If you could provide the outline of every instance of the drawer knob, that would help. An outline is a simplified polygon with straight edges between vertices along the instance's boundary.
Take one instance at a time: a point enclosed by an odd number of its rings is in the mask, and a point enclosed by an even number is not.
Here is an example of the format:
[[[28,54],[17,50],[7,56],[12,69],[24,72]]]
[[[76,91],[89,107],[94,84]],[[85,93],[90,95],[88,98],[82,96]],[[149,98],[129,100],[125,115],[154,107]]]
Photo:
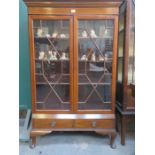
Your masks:
[[[51,127],[55,127],[56,126],[56,122],[52,122],[51,125]]]
[[[92,127],[96,127],[96,121],[93,121],[92,123]]]
[[[71,9],[71,13],[76,13],[76,10],[75,9]]]

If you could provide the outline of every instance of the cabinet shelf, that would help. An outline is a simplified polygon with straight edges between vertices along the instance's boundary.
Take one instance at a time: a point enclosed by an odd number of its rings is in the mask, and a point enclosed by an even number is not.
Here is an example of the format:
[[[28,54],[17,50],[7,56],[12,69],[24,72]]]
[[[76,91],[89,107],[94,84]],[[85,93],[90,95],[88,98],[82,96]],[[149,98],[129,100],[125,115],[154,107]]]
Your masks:
[[[82,60],[78,60],[78,62],[83,63],[81,62],[86,63],[101,63],[108,62],[112,62],[113,59],[111,58],[107,58],[106,60],[102,61],[96,61],[86,60],[88,61]],[[39,61],[42,62],[40,61],[51,62],[69,62],[69,60],[45,60],[35,59],[35,61]]]
[[[40,61],[47,62],[69,62],[69,60],[65,59],[67,60],[52,60],[44,59],[46,60],[35,59],[35,61],[39,61],[42,62]]]
[[[69,38],[60,38],[46,37],[34,37],[34,41],[41,44],[43,43],[46,44],[50,44],[51,40],[53,42],[63,41],[67,42],[65,41],[69,41]]]
[[[78,37],[78,39],[86,40],[93,39],[104,39],[102,40],[106,39],[113,40],[113,38],[111,37],[91,37],[93,38],[87,37]]]
[[[70,38],[68,37],[61,38],[59,37],[35,37],[33,38],[37,41],[40,41],[49,39],[52,40],[68,40]]]
[[[97,63],[110,62],[112,61],[112,58],[107,58],[106,60],[102,61],[96,61],[86,60],[88,61],[82,60],[77,60],[80,62],[84,62],[93,63]]]
[[[91,82],[93,83],[87,83],[89,82],[85,83],[87,82],[83,83],[78,83],[78,85],[111,85],[111,83],[95,83]],[[52,85],[70,85],[70,83],[66,82],[59,82],[61,83],[53,82],[48,83]],[[39,81],[41,82],[36,82],[37,85],[48,85],[48,84],[47,82],[43,82]]]

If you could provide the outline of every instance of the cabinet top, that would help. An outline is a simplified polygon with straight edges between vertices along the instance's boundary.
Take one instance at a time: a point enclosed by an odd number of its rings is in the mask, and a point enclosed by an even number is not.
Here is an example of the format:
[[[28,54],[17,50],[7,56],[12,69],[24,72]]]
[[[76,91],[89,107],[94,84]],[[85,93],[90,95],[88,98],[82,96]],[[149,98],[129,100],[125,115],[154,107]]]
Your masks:
[[[50,7],[48,6],[55,7],[119,7],[121,3],[122,0],[77,0],[79,1],[75,0],[24,0],[24,1],[28,7],[34,7],[38,6],[45,7]]]

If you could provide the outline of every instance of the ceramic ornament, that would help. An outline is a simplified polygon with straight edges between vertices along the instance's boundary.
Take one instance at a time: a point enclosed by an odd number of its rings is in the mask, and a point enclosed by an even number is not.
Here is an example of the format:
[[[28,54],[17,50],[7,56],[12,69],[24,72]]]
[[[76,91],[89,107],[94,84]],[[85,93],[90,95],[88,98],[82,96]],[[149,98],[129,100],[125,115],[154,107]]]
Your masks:
[[[50,36],[50,34],[46,34],[46,37],[49,38]]]
[[[96,38],[98,36],[94,33],[96,32],[92,29],[90,32],[90,36],[93,38]]]
[[[42,29],[39,28],[37,31],[37,35],[38,37],[42,37],[43,32]]]
[[[51,56],[53,54],[52,50],[47,52],[49,53],[48,54]]]
[[[104,56],[103,58],[100,54],[99,56],[99,61],[104,61]]]
[[[53,39],[54,38],[57,37],[58,34],[56,32],[52,34]]]
[[[60,38],[66,38],[66,35],[64,34],[60,34]]]
[[[54,51],[53,54],[53,60],[57,60],[57,51]]]
[[[91,59],[91,61],[96,61],[96,58],[95,53],[93,53]]]
[[[39,60],[40,60],[44,59],[45,53],[46,52],[42,51],[39,53]]]
[[[85,31],[82,32],[82,37],[86,38],[87,36],[87,32]]]
[[[67,59],[66,54],[67,53],[63,52],[61,57],[60,60],[68,60],[68,57]]]
[[[88,60],[86,55],[84,54],[81,58],[81,60],[87,61]]]

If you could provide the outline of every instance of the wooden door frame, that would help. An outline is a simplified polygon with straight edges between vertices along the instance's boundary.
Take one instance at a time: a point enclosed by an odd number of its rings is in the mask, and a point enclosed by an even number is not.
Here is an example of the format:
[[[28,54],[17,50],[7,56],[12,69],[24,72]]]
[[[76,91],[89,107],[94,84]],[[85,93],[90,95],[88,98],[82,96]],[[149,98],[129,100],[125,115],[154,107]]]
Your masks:
[[[69,16],[58,15],[60,16],[54,15],[49,15],[51,16],[45,15],[30,15],[28,16],[29,24],[29,38],[30,56],[30,64],[31,78],[31,82],[32,106],[32,113],[44,113],[48,114],[51,113],[55,114],[58,113],[62,114],[67,113],[73,113],[73,17],[68,15]],[[34,42],[33,25],[33,21],[34,19],[43,20],[63,20],[68,19],[70,23],[70,27],[69,30],[70,30],[69,34],[70,38],[69,42],[70,50],[70,70],[70,89],[70,109],[68,110],[59,110],[53,109],[49,110],[47,109],[41,110],[37,110],[36,107],[36,87],[35,70],[35,55]]]
[[[117,60],[117,54],[118,30],[118,16],[112,15],[74,15],[74,59],[73,57],[74,61],[74,101],[73,99],[74,107],[74,111],[75,113],[84,114],[88,114],[86,113],[93,114],[97,113],[104,114],[111,114],[115,113],[115,107],[116,89],[116,78]],[[114,36],[113,43],[113,54],[112,71],[112,109],[110,110],[78,110],[78,19],[94,20],[107,19],[113,19],[114,21],[114,31],[113,38]]]

